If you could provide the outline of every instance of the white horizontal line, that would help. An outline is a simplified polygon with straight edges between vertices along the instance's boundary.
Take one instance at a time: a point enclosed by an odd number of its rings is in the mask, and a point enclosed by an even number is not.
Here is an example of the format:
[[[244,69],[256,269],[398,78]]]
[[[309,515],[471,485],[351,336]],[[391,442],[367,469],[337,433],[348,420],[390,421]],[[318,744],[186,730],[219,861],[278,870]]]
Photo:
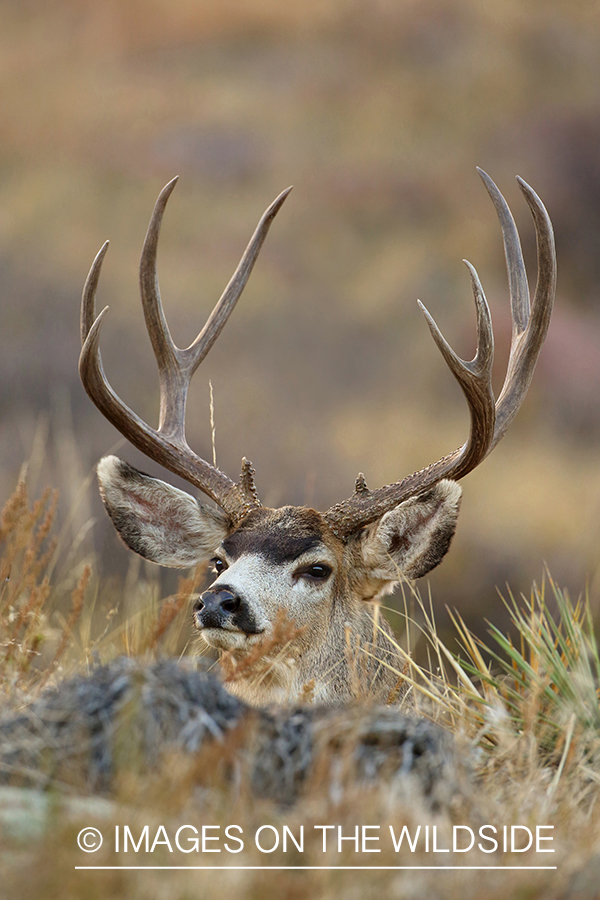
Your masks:
[[[314,870],[366,870],[371,871],[380,870],[478,870],[482,871],[503,870],[556,870],[558,866],[407,866],[126,866],[76,866],[75,870],[209,870],[213,871],[224,870]]]

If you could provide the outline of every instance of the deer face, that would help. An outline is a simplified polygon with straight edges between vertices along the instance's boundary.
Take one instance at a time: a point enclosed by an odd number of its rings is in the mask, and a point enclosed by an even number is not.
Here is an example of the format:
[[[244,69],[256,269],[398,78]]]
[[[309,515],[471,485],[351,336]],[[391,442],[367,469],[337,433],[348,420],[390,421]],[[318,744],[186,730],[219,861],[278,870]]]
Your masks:
[[[314,641],[325,626],[329,608],[340,587],[343,553],[340,541],[334,538],[320,514],[313,510],[289,507],[276,510],[264,509],[255,510],[221,542],[211,559],[218,577],[197,602],[195,608],[195,623],[206,642],[217,648],[242,650],[252,646],[261,636],[270,632],[280,610],[284,610],[288,618],[304,629],[303,640]]]
[[[332,622],[353,622],[365,601],[377,599],[404,576],[415,579],[438,564],[446,552],[455,529],[461,491],[456,483],[445,480],[419,498],[411,498],[344,541],[335,535],[322,514],[309,508],[287,506],[280,509],[254,509],[236,526],[231,525],[224,514],[198,503],[193,497],[157,479],[143,474],[115,457],[105,457],[98,468],[102,496],[109,515],[126,545],[149,560],[163,565],[183,567],[211,560],[218,577],[194,604],[194,623],[208,644],[220,650],[246,651],[271,631],[281,609],[301,629],[298,651],[327,641]]]

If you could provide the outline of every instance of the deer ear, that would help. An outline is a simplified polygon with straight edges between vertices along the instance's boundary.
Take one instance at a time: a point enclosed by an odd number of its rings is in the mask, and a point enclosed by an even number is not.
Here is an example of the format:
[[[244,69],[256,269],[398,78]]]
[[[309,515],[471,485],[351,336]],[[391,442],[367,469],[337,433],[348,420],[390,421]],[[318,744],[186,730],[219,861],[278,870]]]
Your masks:
[[[413,579],[421,577],[438,565],[448,550],[455,531],[462,490],[456,482],[443,479],[423,495],[404,501],[366,529],[362,538],[362,557],[370,572],[370,576],[376,579],[397,581],[401,576]]]
[[[107,511],[119,534],[128,547],[147,559],[160,565],[185,568],[206,561],[229,533],[232,525],[225,513],[199,503],[190,495],[162,481],[144,474],[113,455],[101,459],[97,469],[101,495]]]

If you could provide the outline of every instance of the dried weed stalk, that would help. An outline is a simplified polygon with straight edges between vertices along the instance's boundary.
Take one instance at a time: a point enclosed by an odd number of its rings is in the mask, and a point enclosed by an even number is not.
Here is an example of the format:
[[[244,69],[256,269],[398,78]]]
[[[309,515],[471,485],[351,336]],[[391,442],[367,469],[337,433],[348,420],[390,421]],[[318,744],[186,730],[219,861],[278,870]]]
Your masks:
[[[26,466],[24,466],[15,489],[0,513],[0,685],[5,688],[32,687],[34,683],[38,689],[47,682],[71,646],[74,629],[82,614],[86,589],[91,575],[91,567],[85,566],[71,595],[71,607],[68,615],[57,629],[51,622],[53,601],[50,574],[57,541],[51,534],[54,525],[59,492],[47,488],[39,499],[31,503],[28,495]],[[56,645],[48,663],[42,664],[42,649],[51,639]]]
[[[241,658],[233,651],[224,652],[221,657],[221,665],[224,681],[229,684],[240,679],[251,679],[256,683],[260,683],[271,675],[275,668],[293,660],[293,645],[297,638],[305,632],[306,626],[299,626],[287,616],[285,610],[281,609],[277,614],[272,631],[256,644],[251,652],[246,654]]]
[[[179,587],[176,594],[165,599],[161,604],[160,609],[152,624],[142,633],[139,644],[136,649],[138,654],[150,653],[157,655],[159,648],[165,637],[176,621],[182,619],[182,614],[189,609],[196,593],[199,584],[204,576],[206,569],[206,565],[199,565],[190,577],[182,577],[179,582]]]
[[[42,496],[30,506],[24,469],[14,491],[0,514],[0,683],[12,682],[28,671],[38,654],[47,632],[47,606],[50,593],[50,586],[47,571],[56,543],[50,536],[57,504],[57,492],[47,489]]]

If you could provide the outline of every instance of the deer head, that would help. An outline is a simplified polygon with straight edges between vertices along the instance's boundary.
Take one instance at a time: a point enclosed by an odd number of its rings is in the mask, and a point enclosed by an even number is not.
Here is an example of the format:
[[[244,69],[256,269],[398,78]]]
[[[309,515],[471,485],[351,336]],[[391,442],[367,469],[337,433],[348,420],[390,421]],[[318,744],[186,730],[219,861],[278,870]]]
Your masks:
[[[353,694],[348,648],[368,645],[358,679],[360,688],[384,700],[396,682],[389,626],[378,626],[373,603],[403,578],[417,579],[436,567],[447,551],[456,527],[461,491],[456,481],[478,466],[501,439],[525,397],[550,320],[555,290],[556,267],[552,228],[546,210],[534,191],[522,179],[517,180],[533,215],[538,247],[538,285],[531,305],[519,237],[509,207],[491,178],[479,171],[500,219],[507,265],[513,328],[507,375],[497,402],[492,391],[493,335],[489,310],[477,273],[467,261],[477,313],[477,351],[473,361],[465,362],[451,349],[426,309],[420,304],[435,341],[464,394],[470,413],[470,434],[464,445],[431,465],[392,484],[370,491],[360,473],[352,496],[323,513],[303,507],[263,508],[258,498],[252,465],[244,458],[238,483],[190,450],[183,431],[189,381],[222,330],[247,281],[270,226],[291,189],[284,191],[264,213],[231,281],[196,340],[184,351],[174,345],[163,313],[156,272],[157,243],[164,209],[178,179],[171,181],[159,195],[149,226],[140,262],[140,289],[146,324],[157,361],[160,381],[160,416],[158,429],[151,428],[121,401],[107,382],[99,352],[100,329],[107,308],[95,317],[95,294],[108,242],[100,249],[87,278],[82,298],[80,375],[87,393],[110,422],[143,453],[194,485],[215,502],[217,508],[198,502],[194,497],[109,455],[99,463],[98,474],[103,502],[120,536],[131,549],[161,566],[187,567],[212,559],[217,578],[194,606],[195,623],[206,642],[239,662],[266,647],[283,610],[295,626],[284,657],[275,655],[260,680],[241,679],[234,689],[252,703],[297,698],[307,682],[313,682],[315,698],[328,703]]]

